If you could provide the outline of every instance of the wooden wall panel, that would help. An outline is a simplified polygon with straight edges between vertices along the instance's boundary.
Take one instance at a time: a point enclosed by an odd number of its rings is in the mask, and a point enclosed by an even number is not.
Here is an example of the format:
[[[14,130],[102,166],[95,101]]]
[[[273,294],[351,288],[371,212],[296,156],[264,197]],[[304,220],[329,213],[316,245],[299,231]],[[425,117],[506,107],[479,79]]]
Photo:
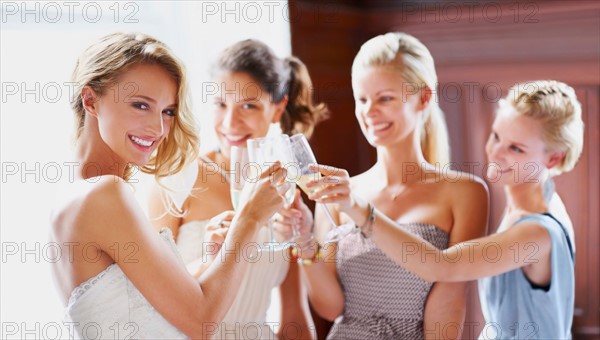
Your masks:
[[[573,221],[576,243],[576,295],[574,327],[574,336],[578,338],[600,338],[599,312],[600,300],[600,263],[598,255],[600,251],[600,234],[598,226],[600,225],[600,186],[598,174],[600,170],[600,121],[599,116],[600,86],[579,86],[576,90],[584,109],[585,133],[584,148],[582,158],[573,171],[557,178],[557,190],[561,195]]]
[[[600,162],[600,1],[480,2],[477,8],[500,6],[503,14],[496,22],[491,22],[490,17],[475,11],[469,17],[467,6],[462,7],[463,15],[457,20],[450,20],[448,3],[429,2],[425,5],[415,2],[400,1],[394,6],[385,1],[376,1],[371,7],[367,1],[343,1],[325,6],[312,1],[293,2],[301,9],[318,13],[332,20],[326,22],[307,19],[291,22],[293,53],[306,62],[313,78],[317,95],[328,103],[333,113],[332,118],[317,129],[312,142],[319,161],[349,169],[351,174],[362,172],[375,162],[375,151],[366,142],[354,118],[354,107],[350,79],[351,63],[361,44],[370,37],[390,31],[404,31],[415,35],[427,45],[435,58],[439,81],[440,104],[446,115],[452,150],[452,160],[458,168],[482,176],[485,162],[484,144],[489,134],[497,101],[514,83],[534,79],[558,79],[575,87],[584,109],[585,145],[581,160],[572,172],[557,178],[557,190],[561,195],[572,218],[576,235],[577,258],[576,269],[576,306],[573,331],[575,339],[596,339],[600,338]],[[501,186],[489,183],[491,205],[490,232],[495,230],[505,204]],[[476,289],[471,290],[467,322],[477,326],[462,338],[476,338],[483,325]],[[461,89],[461,95],[456,97],[456,89]],[[451,2],[456,5],[470,2]],[[318,91],[329,86],[329,90]]]
[[[332,113],[330,119],[322,123],[316,130],[311,142],[314,146],[316,159],[322,163],[336,165],[344,168],[354,175],[366,170],[375,158],[375,154],[364,138],[354,117],[354,103],[352,93],[350,71],[353,59],[364,39],[364,14],[348,6],[334,6],[318,3],[292,2],[304,13],[320,13],[321,17],[329,18],[329,22],[317,21],[309,15],[302,16],[300,20],[291,23],[292,45],[292,52],[305,62],[313,80],[316,97],[326,101]],[[339,157],[346,154],[350,157]]]
[[[333,6],[316,3],[291,1],[290,5],[295,6],[300,13],[319,13],[319,17],[329,18],[329,21],[315,20],[315,15],[303,15],[297,20],[291,22],[292,53],[300,58],[307,66],[311,75],[316,99],[326,102],[331,112],[331,118],[319,125],[311,139],[316,158],[320,163],[334,165],[347,169],[353,175],[365,171],[374,160],[374,153],[364,138],[354,117],[354,105],[352,93],[350,73],[353,58],[362,44],[361,22],[364,18],[363,13],[345,5]],[[331,324],[312,312],[318,339],[325,339]]]

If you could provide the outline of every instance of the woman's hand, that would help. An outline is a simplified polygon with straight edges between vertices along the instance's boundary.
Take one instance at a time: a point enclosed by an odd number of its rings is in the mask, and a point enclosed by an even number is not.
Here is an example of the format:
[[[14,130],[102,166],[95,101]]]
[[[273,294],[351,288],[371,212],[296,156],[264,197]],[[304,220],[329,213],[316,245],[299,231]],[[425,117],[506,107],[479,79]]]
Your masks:
[[[352,189],[350,185],[350,176],[346,170],[337,168],[330,166],[318,164],[310,165],[313,170],[320,172],[323,176],[318,180],[311,181],[306,185],[310,188],[318,188],[308,197],[318,203],[333,204],[333,208],[340,212],[344,212],[359,225],[363,225],[368,218],[369,214],[369,207],[368,202],[352,194]]]
[[[346,170],[337,168],[330,166],[318,164],[309,165],[312,170],[320,172],[323,176],[320,179],[311,181],[307,183],[308,188],[317,188],[309,197],[311,199],[319,203],[330,204],[335,204],[338,211],[346,212],[352,208],[355,203],[355,201],[351,194],[350,181],[350,176]]]
[[[206,226],[206,230],[203,241],[204,245],[203,246],[206,251],[205,256],[208,261],[212,262],[221,248],[225,239],[235,213],[234,211],[226,211],[219,214],[212,218]]]
[[[247,183],[244,187],[240,200],[239,216],[256,221],[259,226],[265,224],[273,215],[276,212],[283,207],[284,201],[283,194],[289,189],[291,184],[285,181],[286,170],[281,167],[281,162],[277,162],[262,172],[257,181]]]
[[[297,236],[299,240],[304,240],[309,238],[312,232],[313,222],[313,214],[303,201],[299,190],[295,190],[295,194],[293,203],[289,207],[278,210],[278,215],[275,219],[274,226],[275,231],[284,237],[285,240],[288,240],[295,236]],[[296,233],[293,232],[295,228]]]

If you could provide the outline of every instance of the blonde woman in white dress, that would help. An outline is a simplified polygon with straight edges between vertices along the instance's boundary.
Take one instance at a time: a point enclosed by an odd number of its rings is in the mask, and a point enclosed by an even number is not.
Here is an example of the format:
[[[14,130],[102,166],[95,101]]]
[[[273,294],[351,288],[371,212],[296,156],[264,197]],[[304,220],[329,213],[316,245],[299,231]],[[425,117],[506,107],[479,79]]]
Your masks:
[[[176,252],[170,230],[157,234],[139,206],[127,181],[136,167],[158,178],[178,171],[195,158],[198,139],[188,104],[186,81],[183,65],[162,42],[146,35],[117,33],[104,37],[92,45],[79,58],[71,79],[77,85],[72,103],[76,121],[76,159],[79,165],[75,177],[56,202],[51,219],[51,241],[61,246],[61,257],[52,268],[58,291],[66,305],[65,324],[70,325],[70,338],[112,339],[116,338],[161,339],[206,338],[206,325],[219,323],[234,300],[234,295],[222,293],[236,291],[248,266],[236,260],[240,253],[212,265],[201,279],[196,279],[187,272]],[[247,244],[255,239],[258,229],[284,204],[278,189],[285,191],[289,184],[273,185],[282,182],[286,172],[276,165],[262,174],[263,178],[244,192],[246,205],[242,205],[232,222],[224,246]]]

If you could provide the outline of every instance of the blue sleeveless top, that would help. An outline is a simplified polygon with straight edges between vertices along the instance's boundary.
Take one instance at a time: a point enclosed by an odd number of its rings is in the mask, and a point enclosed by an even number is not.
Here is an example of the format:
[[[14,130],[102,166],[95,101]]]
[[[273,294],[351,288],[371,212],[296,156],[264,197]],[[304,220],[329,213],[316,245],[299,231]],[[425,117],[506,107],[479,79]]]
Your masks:
[[[532,214],[519,219],[515,224],[526,222],[536,223],[546,228],[551,238],[551,279],[549,287],[537,287],[527,279],[521,268],[495,276],[478,280],[479,295],[486,324],[479,338],[492,339],[571,339],[571,330],[574,308],[574,261],[573,246],[567,232],[561,224],[549,214]],[[519,251],[533,252],[534,248],[526,248],[526,245],[519,245]]]

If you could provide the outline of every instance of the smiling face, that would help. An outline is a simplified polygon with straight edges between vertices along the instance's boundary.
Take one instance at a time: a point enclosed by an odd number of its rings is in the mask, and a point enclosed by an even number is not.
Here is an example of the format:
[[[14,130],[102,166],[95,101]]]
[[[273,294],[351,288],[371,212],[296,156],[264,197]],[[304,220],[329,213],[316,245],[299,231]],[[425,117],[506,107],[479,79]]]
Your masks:
[[[412,85],[402,80],[400,72],[387,67],[367,67],[359,72],[355,73],[352,80],[355,103],[355,114],[363,133],[372,146],[384,146],[396,143],[413,135],[418,125],[420,114],[427,102],[423,103],[423,99],[420,92],[416,94]]]
[[[214,127],[220,149],[223,154],[229,158],[229,151],[232,146],[246,147],[246,140],[253,138],[265,137],[268,131],[270,124],[279,122],[286,103],[285,99],[280,103],[271,102],[270,94],[266,91],[246,73],[240,72],[231,73],[227,72],[222,74],[215,79],[221,90],[213,99]]]
[[[518,114],[514,108],[507,106],[499,110],[492,127],[492,131],[486,145],[486,151],[489,162],[494,164],[488,164],[487,175],[492,182],[499,182],[505,185],[515,185],[527,183],[537,183],[543,180],[548,173],[548,169],[558,164],[562,158],[562,153],[548,151],[542,137],[542,124],[535,119]]]
[[[95,98],[95,102],[90,104],[87,98],[86,111],[97,118],[99,133],[103,141],[122,162],[142,166],[148,163],[151,155],[168,135],[177,110],[177,83],[169,73],[161,66],[154,64],[135,64],[119,77],[116,83],[105,90],[103,95]],[[82,93],[83,97],[94,96],[90,88],[86,88]]]

